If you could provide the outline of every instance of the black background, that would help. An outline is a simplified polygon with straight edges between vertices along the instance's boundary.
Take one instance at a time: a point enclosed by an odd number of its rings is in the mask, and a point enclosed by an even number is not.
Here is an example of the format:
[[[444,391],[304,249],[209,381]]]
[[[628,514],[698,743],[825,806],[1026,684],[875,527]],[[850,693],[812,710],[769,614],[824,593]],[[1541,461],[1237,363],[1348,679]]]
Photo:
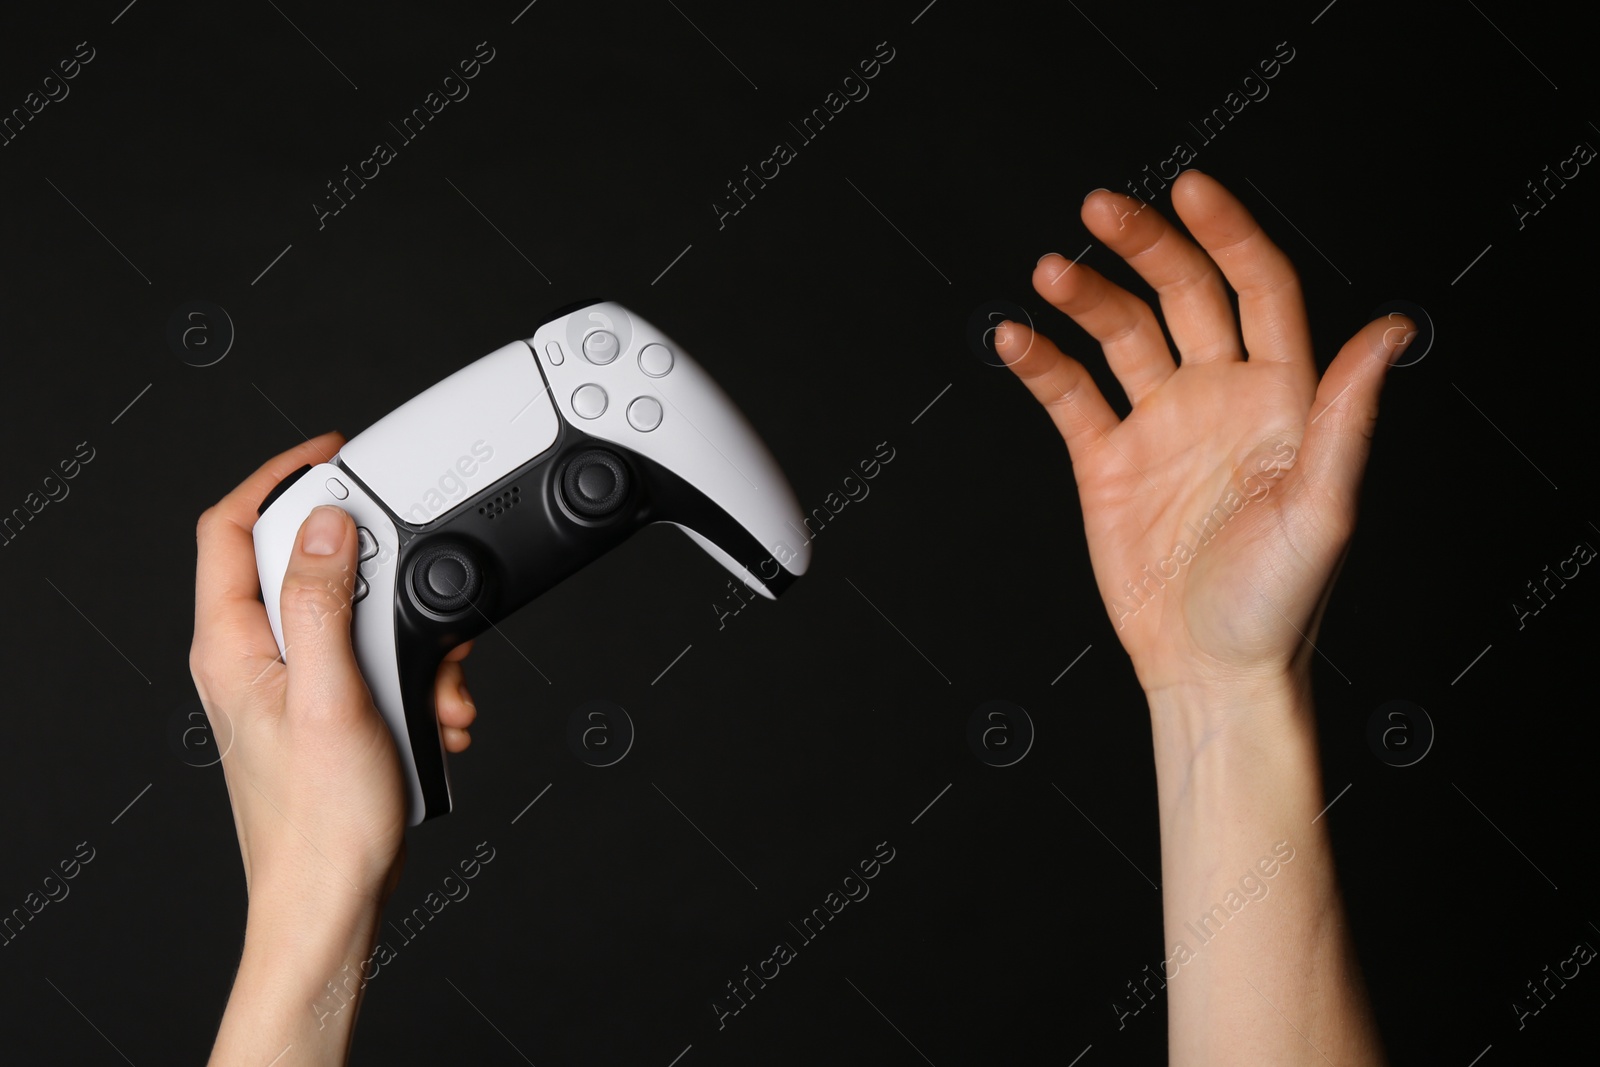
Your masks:
[[[454,760],[456,813],[414,831],[393,912],[409,911],[483,840],[496,859],[368,988],[354,1062],[785,1063],[1161,1062],[1165,1000],[1117,1024],[1126,982],[1163,958],[1154,777],[1142,698],[1093,585],[1066,449],[1025,389],[966,346],[968,315],[993,297],[1018,301],[1126,406],[1091,343],[1028,286],[1036,258],[1090,245],[1077,211],[1089,188],[1123,184],[1187,139],[1297,262],[1323,363],[1387,300],[1424,307],[1437,332],[1422,361],[1390,372],[1357,537],[1318,641],[1317,678],[1327,795],[1339,867],[1382,1029],[1397,1062],[1545,1062],[1587,1033],[1600,981],[1585,970],[1519,1030],[1512,1000],[1581,941],[1600,943],[1592,860],[1592,618],[1600,582],[1586,569],[1520,631],[1512,602],[1582,541],[1600,545],[1591,481],[1593,176],[1586,169],[1520,229],[1512,204],[1541,170],[1600,140],[1585,35],[1515,4],[1204,5],[835,3],[777,9],[712,3],[348,5],[109,2],[5,16],[0,109],[9,112],[85,39],[96,57],[0,154],[3,511],[10,512],[83,440],[96,457],[1,553],[9,698],[0,910],[10,911],[82,840],[97,857],[0,955],[8,1059],[24,1062],[200,1062],[211,1043],[237,958],[246,898],[221,774],[174,743],[172,725],[198,706],[189,676],[195,517],[269,456],[324,428],[352,433],[569,300],[603,294],[659,323],[719,379],[765,436],[810,508],[885,441],[896,458],[816,539],[814,569],[783,598],[717,621],[727,576],[675,531],[651,528],[505,622],[468,661],[480,715],[472,751]],[[894,862],[724,1030],[708,1005],[883,840]],[[711,203],[884,40],[895,50],[870,89],[721,230]],[[482,40],[496,52],[470,89],[321,230],[311,206]],[[639,735],[621,764],[593,769],[566,746],[566,716],[591,698],[626,706]],[[994,697],[1026,707],[1038,739],[1018,765],[985,767],[966,744],[968,716]],[[1367,744],[1368,716],[1396,697],[1427,708],[1438,738],[1418,765],[1387,767]],[[166,343],[168,316],[195,298],[225,307],[238,334],[225,360],[197,369]],[[1296,57],[1211,145],[1188,129],[1285,40]],[[1131,285],[1133,274],[1097,244],[1082,261]]]

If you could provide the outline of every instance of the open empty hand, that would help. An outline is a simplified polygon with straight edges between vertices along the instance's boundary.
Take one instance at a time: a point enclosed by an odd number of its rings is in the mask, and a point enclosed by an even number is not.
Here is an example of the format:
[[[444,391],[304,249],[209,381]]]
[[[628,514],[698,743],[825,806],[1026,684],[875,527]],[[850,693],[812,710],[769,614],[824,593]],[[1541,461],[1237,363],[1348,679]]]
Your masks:
[[[1081,217],[1093,235],[1125,259],[1156,292],[1179,358],[1176,362],[1151,306],[1087,266],[1047,254],[1034,268],[1035,290],[1098,341],[1133,410],[1120,420],[1081,363],[1023,324],[1007,321],[996,334],[997,351],[1049,412],[1069,448],[1099,590],[1146,691],[1295,674],[1309,664],[1310,642],[1354,526],[1358,494],[1386,368],[1416,333],[1411,321],[1398,316],[1370,323],[1346,343],[1319,382],[1302,295],[1294,268],[1245,208],[1214,179],[1189,170],[1172,187],[1173,204],[1193,241],[1146,204],[1103,189],[1084,200]],[[1229,297],[1229,286],[1239,295],[1237,322]]]

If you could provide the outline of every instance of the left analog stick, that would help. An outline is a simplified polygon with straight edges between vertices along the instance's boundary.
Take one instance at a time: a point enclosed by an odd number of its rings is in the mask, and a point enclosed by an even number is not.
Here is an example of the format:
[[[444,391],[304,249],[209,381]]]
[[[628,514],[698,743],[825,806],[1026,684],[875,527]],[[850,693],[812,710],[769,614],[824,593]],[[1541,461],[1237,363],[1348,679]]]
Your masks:
[[[472,604],[482,587],[482,569],[472,552],[459,544],[441,543],[426,546],[418,552],[412,566],[412,586],[417,599],[428,609],[442,615],[458,614]]]

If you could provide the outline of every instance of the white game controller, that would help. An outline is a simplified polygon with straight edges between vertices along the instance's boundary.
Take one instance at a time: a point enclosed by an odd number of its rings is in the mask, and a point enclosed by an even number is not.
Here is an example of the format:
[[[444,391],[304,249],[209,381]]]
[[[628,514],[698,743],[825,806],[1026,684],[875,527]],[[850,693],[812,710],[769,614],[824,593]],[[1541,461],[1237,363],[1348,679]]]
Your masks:
[[[281,482],[262,504],[253,537],[265,605],[280,651],[285,648],[278,602],[296,536],[313,507],[333,503],[348,512],[358,526],[360,566],[352,624],[356,656],[377,707],[391,727],[409,789],[410,826],[451,810],[450,787],[433,699],[435,673],[446,651],[482,632],[652,522],[673,523],[753,590],[772,599],[808,569],[809,545],[795,493],[761,438],[712,378],[662,331],[614,302],[589,302],[557,313],[525,340],[511,342],[442,380],[355,437],[329,463],[304,467]]]

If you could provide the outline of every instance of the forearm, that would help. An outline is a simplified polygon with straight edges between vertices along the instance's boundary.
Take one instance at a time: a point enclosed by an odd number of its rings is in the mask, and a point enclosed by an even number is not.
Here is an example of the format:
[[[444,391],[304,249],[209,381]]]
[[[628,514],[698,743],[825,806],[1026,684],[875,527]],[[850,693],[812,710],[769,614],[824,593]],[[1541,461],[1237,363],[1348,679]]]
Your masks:
[[[1327,801],[1322,787],[1309,685],[1302,680],[1270,680],[1248,686],[1168,688],[1150,695],[1159,795],[1171,1063],[1183,1067],[1239,1063],[1381,1065],[1384,1061],[1341,904],[1325,819],[1317,818]]]
[[[319,911],[316,904],[279,895],[253,894],[242,959],[211,1058],[210,1065],[338,1065],[346,1062],[364,981],[362,975],[373,948],[381,912],[379,902],[329,904]]]

